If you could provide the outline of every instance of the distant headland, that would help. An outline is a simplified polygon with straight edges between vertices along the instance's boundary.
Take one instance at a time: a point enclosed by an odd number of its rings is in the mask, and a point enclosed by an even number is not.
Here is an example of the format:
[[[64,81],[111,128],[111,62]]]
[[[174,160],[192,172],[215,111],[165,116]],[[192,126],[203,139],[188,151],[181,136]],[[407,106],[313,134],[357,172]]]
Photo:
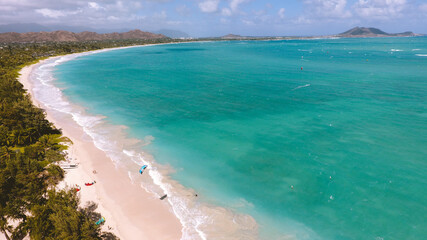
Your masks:
[[[416,34],[410,31],[405,32],[401,33],[387,33],[381,30],[376,28],[356,27],[349,30],[335,36],[344,37],[407,37],[420,36],[424,36],[421,34]]]
[[[263,39],[267,38],[284,39],[301,39],[324,38],[354,38],[377,37],[408,37],[425,36],[422,34],[417,34],[410,31],[405,32],[401,33],[387,33],[377,28],[357,27],[353,28],[340,34],[329,35],[315,36],[305,36],[297,37],[299,36],[279,37],[259,37],[243,36],[232,34],[226,35],[220,38],[229,40],[236,39],[242,40],[247,39]]]

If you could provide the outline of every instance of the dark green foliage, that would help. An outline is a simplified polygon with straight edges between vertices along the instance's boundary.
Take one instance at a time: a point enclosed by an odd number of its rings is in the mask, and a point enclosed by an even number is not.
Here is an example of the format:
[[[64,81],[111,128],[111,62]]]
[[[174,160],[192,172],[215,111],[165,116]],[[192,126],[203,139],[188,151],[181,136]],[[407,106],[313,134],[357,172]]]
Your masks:
[[[53,127],[45,118],[44,112],[40,109],[33,106],[28,96],[22,96],[21,99],[13,101],[1,101],[4,99],[0,97],[0,120],[3,132],[7,129],[6,137],[4,134],[0,138],[6,146],[20,146],[29,145],[36,142],[40,137],[46,134],[58,134],[61,132]]]
[[[78,206],[79,201],[75,191],[49,191],[47,200],[43,205],[39,205],[33,208],[34,217],[30,217],[28,220],[28,225],[31,230],[29,234],[32,239],[84,239],[101,239],[101,233],[99,227],[95,223],[91,215],[95,209],[91,208],[79,209]]]
[[[11,150],[10,148],[2,146],[0,150],[0,231],[4,232],[7,230],[12,233],[13,239],[19,239],[18,236],[26,234],[24,225],[27,217],[28,210],[33,206],[41,203],[44,198],[43,194],[47,189],[50,176],[51,177],[50,173],[46,170],[36,161],[31,160],[19,152]],[[12,229],[9,225],[7,220],[12,219],[19,221],[19,225],[18,228]]]
[[[113,234],[109,232],[104,232],[101,234],[101,238],[107,240],[117,240],[120,239]]]

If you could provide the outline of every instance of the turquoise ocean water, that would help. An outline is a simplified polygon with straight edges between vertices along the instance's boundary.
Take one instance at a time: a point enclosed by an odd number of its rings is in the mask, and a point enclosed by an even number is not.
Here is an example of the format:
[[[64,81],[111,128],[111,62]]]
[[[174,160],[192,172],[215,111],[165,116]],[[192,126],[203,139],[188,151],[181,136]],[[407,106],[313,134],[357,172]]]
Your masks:
[[[427,230],[427,37],[411,38],[353,39],[334,39],[266,41],[207,42],[150,46],[117,50],[79,57],[54,67],[55,82],[70,102],[84,106],[87,114],[107,116],[104,121],[109,124],[126,126],[127,137],[140,139],[147,143],[139,149],[153,156],[156,162],[174,168],[170,177],[199,194],[197,201],[230,209],[237,214],[247,214],[253,217],[258,225],[259,239],[399,239],[426,239]],[[238,234],[227,239],[246,239]]]

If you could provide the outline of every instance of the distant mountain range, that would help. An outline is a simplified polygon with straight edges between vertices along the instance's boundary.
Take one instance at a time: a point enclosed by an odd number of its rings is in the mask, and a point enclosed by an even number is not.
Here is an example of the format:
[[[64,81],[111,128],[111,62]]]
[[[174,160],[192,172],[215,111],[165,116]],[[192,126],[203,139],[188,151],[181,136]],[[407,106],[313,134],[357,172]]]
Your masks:
[[[233,34],[230,34],[226,35],[220,38],[225,39],[239,39],[248,38],[246,37],[241,36],[239,35]]]
[[[165,29],[161,29],[163,30],[155,31],[155,33],[164,35],[171,38],[190,38],[190,35],[184,32],[177,30]]]
[[[14,24],[8,24],[0,25],[0,33],[14,32],[18,33],[37,32],[67,31],[77,33],[86,31],[100,33],[109,33],[116,32],[121,33],[130,31],[133,29],[127,28],[106,29],[98,28],[96,29],[88,27],[82,26],[53,25],[48,26],[32,23],[16,23]],[[166,29],[162,29],[154,32],[153,33],[161,34],[171,38],[190,38],[189,34],[178,30]]]
[[[117,33],[99,34],[95,32],[85,32],[75,33],[67,31],[40,32],[17,33],[15,32],[1,33],[0,36],[0,42],[6,42],[4,43],[15,42],[45,42],[56,41],[63,42],[68,41],[72,42],[81,41],[104,40],[111,40],[134,39],[155,39],[168,38],[161,34],[156,34],[148,32],[144,32],[140,30],[133,30],[128,32],[122,33]]]

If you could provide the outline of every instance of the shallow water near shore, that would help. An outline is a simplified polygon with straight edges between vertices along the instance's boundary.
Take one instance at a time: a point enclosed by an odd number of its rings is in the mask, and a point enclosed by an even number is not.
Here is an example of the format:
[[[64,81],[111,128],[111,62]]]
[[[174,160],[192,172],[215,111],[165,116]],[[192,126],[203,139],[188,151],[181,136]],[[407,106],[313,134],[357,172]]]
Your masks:
[[[331,39],[253,42],[248,41],[191,43],[132,48],[81,56],[71,61],[57,62],[48,69],[40,69],[39,74],[50,74],[53,68],[54,85],[61,89],[70,105],[52,100],[52,89],[44,93],[47,102],[51,101],[51,106],[73,112],[74,116],[103,150],[107,151],[116,163],[127,167],[131,178],[156,194],[168,193],[170,202],[187,229],[184,238],[234,239],[420,239],[426,235],[427,195],[425,191],[427,166],[427,111],[427,37],[414,38],[352,39]],[[137,174],[138,166],[144,163],[151,165],[147,172],[152,178],[142,178]],[[234,222],[235,226],[221,226],[220,220]]]

